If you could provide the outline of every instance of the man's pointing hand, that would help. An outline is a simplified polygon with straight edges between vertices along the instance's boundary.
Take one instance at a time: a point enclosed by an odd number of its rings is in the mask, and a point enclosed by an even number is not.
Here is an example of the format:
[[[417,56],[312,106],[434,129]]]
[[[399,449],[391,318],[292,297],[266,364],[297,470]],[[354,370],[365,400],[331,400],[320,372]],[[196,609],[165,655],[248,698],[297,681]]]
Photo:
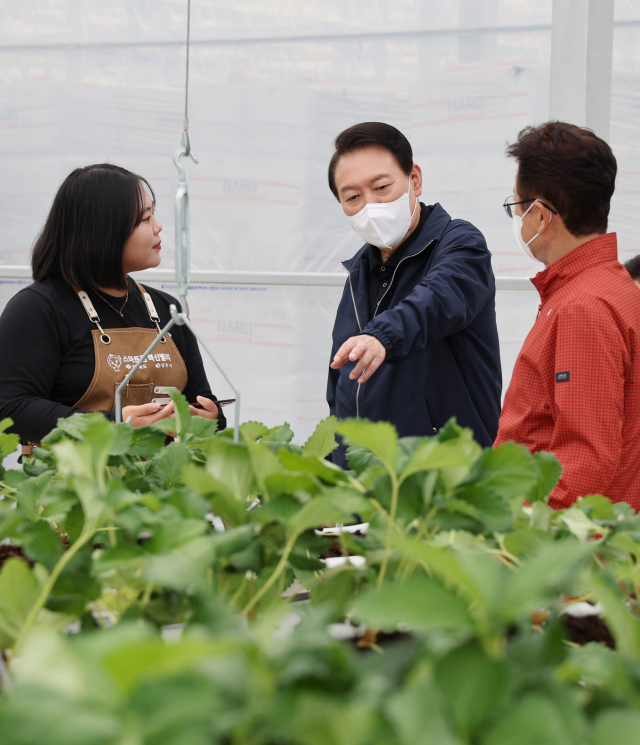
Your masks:
[[[348,361],[360,360],[348,377],[352,380],[358,378],[358,383],[363,383],[370,378],[386,358],[386,349],[378,339],[372,336],[365,334],[349,338],[338,350],[330,367],[334,369],[340,368]]]

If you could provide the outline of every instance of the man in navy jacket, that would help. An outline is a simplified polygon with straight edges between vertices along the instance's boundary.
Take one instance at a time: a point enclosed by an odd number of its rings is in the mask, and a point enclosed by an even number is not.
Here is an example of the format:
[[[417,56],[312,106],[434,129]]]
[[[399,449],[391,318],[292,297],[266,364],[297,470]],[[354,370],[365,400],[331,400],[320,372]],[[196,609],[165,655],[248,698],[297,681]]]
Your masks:
[[[333,333],[333,346],[327,395],[330,411],[339,418],[355,417],[393,422],[401,436],[433,435],[454,415],[460,425],[473,429],[475,439],[483,446],[491,446],[496,435],[500,413],[501,371],[495,308],[495,281],[491,266],[491,256],[482,233],[467,221],[453,220],[439,204],[428,206],[417,201],[422,192],[421,168],[413,163],[412,147],[402,133],[390,125],[372,122],[353,126],[339,135],[329,169],[329,185],[352,225],[366,243],[353,258],[342,263],[349,275],[338,310]],[[333,453],[333,461],[347,468],[343,446]]]

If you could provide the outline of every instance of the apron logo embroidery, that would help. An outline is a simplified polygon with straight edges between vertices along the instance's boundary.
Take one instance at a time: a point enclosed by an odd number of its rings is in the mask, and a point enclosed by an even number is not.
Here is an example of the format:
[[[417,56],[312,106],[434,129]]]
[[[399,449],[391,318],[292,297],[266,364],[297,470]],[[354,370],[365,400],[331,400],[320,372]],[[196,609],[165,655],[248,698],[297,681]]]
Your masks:
[[[119,372],[122,364],[122,356],[118,355],[109,354],[107,358],[107,364],[114,369],[115,372]]]

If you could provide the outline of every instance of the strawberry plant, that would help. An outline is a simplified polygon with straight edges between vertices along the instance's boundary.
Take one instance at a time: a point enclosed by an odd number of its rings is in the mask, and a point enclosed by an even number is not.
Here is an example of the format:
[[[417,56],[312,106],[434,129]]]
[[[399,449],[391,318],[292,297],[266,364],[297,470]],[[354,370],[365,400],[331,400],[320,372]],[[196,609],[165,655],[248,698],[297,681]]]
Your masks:
[[[176,419],[139,430],[91,414],[63,419],[20,470],[2,472],[0,511],[0,740],[3,745],[237,743],[263,745],[370,744],[506,745],[635,743],[640,716],[640,624],[638,616],[640,521],[630,507],[590,495],[565,511],[551,511],[546,501],[560,474],[559,463],[547,453],[531,454],[512,443],[484,452],[453,420],[433,438],[399,438],[390,424],[326,419],[303,446],[293,445],[291,428],[244,423],[238,444],[211,421],[191,416],[185,400],[175,391]],[[597,603],[617,648],[571,644],[563,620],[568,598]],[[350,472],[340,470],[325,459],[334,449],[336,432],[347,441]],[[320,527],[367,522],[364,534],[338,533],[327,539]],[[324,558],[330,548],[353,559],[329,568]],[[17,443],[2,430],[0,449],[9,453]],[[352,630],[353,642],[332,637]]]

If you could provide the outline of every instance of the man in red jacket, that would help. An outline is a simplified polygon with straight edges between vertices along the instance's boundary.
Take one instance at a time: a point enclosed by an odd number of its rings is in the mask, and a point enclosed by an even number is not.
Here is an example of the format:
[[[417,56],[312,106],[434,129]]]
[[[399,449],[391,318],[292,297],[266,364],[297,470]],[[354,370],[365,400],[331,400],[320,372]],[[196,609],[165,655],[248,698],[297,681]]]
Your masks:
[[[516,239],[523,251],[546,266],[532,280],[541,297],[538,315],[517,360],[504,403],[495,445],[511,440],[524,444],[531,452],[546,450],[555,454],[563,466],[562,476],[548,503],[555,509],[569,507],[580,495],[601,494],[615,502],[624,501],[640,510],[640,304],[636,285],[618,259],[616,234],[606,232],[610,201],[615,186],[616,161],[608,145],[589,130],[561,122],[552,122],[524,129],[506,152],[519,163],[514,194],[504,203],[508,215],[513,218]]]

